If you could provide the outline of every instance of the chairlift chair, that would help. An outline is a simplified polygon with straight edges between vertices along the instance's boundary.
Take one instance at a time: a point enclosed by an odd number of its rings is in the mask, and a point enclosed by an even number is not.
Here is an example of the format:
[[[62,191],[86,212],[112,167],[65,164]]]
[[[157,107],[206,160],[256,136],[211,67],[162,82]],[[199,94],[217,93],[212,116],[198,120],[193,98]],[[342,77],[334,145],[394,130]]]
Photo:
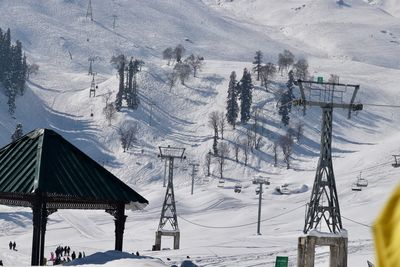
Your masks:
[[[224,186],[225,180],[223,179],[219,179],[218,186],[216,187],[223,188]]]
[[[242,188],[242,185],[240,183],[236,183],[238,184],[235,184],[234,188],[234,192],[236,193],[240,193]]]
[[[396,167],[400,167],[400,163],[398,159],[399,156],[400,158],[400,155],[391,155],[394,157],[395,163],[391,165],[396,168]]]
[[[360,191],[363,189],[359,186],[358,186],[357,182],[355,183],[353,183],[351,187],[351,190],[354,191]]]
[[[258,195],[260,192],[260,188],[258,187],[256,187],[255,190],[256,195]],[[263,193],[263,192],[262,191],[262,193]]]

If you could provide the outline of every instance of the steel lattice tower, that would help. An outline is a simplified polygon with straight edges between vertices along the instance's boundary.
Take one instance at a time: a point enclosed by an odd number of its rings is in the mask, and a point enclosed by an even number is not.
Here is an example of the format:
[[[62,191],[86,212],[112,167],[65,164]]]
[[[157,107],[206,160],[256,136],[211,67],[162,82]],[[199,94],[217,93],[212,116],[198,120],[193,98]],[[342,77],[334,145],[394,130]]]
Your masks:
[[[295,105],[303,105],[305,114],[306,105],[313,106],[318,106],[322,108],[321,142],[320,151],[320,156],[317,168],[311,196],[308,209],[306,213],[305,223],[303,231],[306,235],[310,230],[317,228],[323,221],[331,233],[338,233],[343,228],[342,223],[333,167],[332,160],[332,131],[333,109],[338,108],[349,109],[348,117],[351,117],[351,111],[362,110],[362,104],[354,104],[355,97],[359,89],[359,85],[353,85],[334,83],[328,83],[308,81],[298,81],[302,99],[293,101]],[[355,88],[349,104],[343,103],[343,98],[348,88]],[[304,91],[303,84],[307,84],[308,90],[313,91],[318,91],[317,94],[310,92],[310,100],[306,100],[306,95]],[[320,97],[316,101],[311,98],[312,95]],[[319,86],[324,88],[311,88],[314,86]]]
[[[156,237],[155,244],[153,250],[161,250],[161,236],[174,236],[174,249],[179,249],[180,231],[179,231],[176,208],[174,193],[173,182],[173,167],[175,158],[184,159],[183,155],[185,150],[184,148],[173,148],[169,146],[167,147],[159,147],[160,151],[159,157],[163,158],[168,161],[168,180],[167,187],[162,209],[158,228],[156,233]]]
[[[88,5],[87,11],[86,14],[86,20],[89,16],[92,22],[93,21],[92,8],[91,0],[89,0]]]

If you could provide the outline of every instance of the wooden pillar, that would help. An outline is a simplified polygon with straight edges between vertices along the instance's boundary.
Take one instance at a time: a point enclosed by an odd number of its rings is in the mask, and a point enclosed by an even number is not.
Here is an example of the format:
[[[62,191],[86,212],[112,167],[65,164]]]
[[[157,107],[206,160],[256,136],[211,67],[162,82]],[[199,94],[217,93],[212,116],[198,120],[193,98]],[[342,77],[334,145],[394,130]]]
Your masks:
[[[128,217],[124,214],[125,210],[125,204],[120,202],[117,206],[117,208],[114,216],[115,218],[115,250],[122,251],[123,245],[123,237],[126,219]]]
[[[35,192],[34,198],[32,202],[32,209],[33,217],[32,215],[33,229],[32,245],[31,266],[35,266],[39,265],[40,261],[39,260],[41,243],[40,245],[41,237],[41,213],[42,203],[41,194],[37,189]]]

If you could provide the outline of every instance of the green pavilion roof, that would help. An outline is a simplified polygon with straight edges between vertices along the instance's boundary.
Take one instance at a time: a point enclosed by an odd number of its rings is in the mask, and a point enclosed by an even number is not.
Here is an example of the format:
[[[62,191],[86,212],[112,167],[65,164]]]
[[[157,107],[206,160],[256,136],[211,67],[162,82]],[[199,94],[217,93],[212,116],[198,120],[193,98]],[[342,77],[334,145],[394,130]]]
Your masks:
[[[148,201],[99,164],[66,140],[63,137],[52,130],[46,129],[36,129],[4,147],[0,149],[0,194],[4,194],[27,195],[32,194],[38,189],[47,196],[57,196],[67,198],[76,201],[94,200],[109,203],[122,202],[129,205],[127,208],[138,209],[142,208],[148,204]]]

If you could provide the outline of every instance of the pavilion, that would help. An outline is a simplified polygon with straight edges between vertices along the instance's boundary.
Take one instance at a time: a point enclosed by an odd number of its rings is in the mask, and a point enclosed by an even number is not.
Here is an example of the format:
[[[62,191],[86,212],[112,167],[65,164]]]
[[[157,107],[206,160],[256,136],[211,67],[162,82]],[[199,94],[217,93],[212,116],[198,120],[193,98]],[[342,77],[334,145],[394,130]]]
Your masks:
[[[122,251],[124,229],[126,220],[125,209],[135,210],[142,209],[148,204],[147,200],[99,164],[51,129],[36,129],[4,147],[0,149],[0,204],[12,206],[32,207],[33,235],[31,265],[40,265],[44,264],[44,250],[46,226],[48,216],[60,209],[83,209],[104,210],[115,218],[115,250]]]

